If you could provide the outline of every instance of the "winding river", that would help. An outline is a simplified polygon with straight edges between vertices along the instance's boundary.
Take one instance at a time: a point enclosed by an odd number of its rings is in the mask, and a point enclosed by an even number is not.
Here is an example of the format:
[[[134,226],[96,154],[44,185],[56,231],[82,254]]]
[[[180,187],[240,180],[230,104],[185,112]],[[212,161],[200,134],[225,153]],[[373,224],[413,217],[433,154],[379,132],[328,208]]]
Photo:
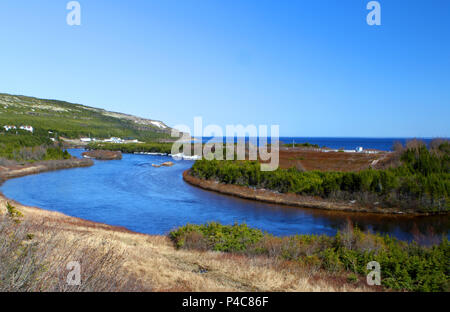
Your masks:
[[[402,217],[332,212],[267,204],[226,196],[196,188],[185,183],[182,178],[182,172],[192,166],[192,161],[176,161],[173,167],[156,168],[151,165],[173,160],[169,157],[125,154],[121,161],[96,161],[94,167],[55,171],[8,180],[0,188],[7,197],[17,200],[23,204],[61,212],[68,215],[98,222],[125,227],[133,231],[150,234],[167,234],[170,230],[188,223],[202,223],[213,221],[229,224],[245,222],[250,226],[259,228],[275,235],[308,234],[324,234],[333,235],[349,220],[366,230],[389,234],[404,240],[420,240],[423,244],[440,235],[449,236],[450,222],[448,216],[422,217]],[[70,150],[71,154],[80,157],[82,150]]]

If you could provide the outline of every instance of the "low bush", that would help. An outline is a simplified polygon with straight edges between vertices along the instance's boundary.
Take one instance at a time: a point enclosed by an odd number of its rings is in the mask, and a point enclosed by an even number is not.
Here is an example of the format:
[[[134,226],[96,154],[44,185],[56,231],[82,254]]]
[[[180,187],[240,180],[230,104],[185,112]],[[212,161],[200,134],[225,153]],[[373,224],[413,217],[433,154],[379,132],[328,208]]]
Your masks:
[[[171,232],[169,236],[174,242],[178,248],[209,250],[245,254],[251,256],[261,256],[274,257],[284,260],[295,261],[299,265],[314,266],[333,273],[350,272],[352,280],[356,280],[356,276],[365,277],[368,273],[367,264],[372,261],[377,261],[381,267],[381,282],[385,287],[396,290],[419,291],[450,291],[449,277],[450,273],[450,246],[445,236],[438,244],[431,246],[419,246],[416,242],[409,243],[398,240],[387,235],[383,236],[378,234],[364,233],[355,227],[349,226],[332,237],[324,235],[300,235],[284,237],[277,237],[249,227],[245,224],[228,226],[215,223],[211,223],[203,225],[195,225],[189,224]]]
[[[224,251],[231,252],[244,251],[263,238],[263,233],[258,230],[250,228],[244,224],[240,225],[236,224],[231,226],[225,226],[215,222],[204,225],[195,225],[189,224],[171,232],[170,237],[175,243],[178,248],[187,248],[191,246],[193,241],[201,242],[201,244],[194,244],[201,247],[197,249],[209,249],[217,251]]]
[[[296,170],[295,168],[285,169],[278,169],[272,172],[261,172],[260,163],[253,161],[236,161],[200,160],[195,163],[190,171],[192,175],[199,178],[215,180],[222,183],[264,188],[283,193],[293,193],[301,195],[319,196],[325,198],[346,200],[351,199],[357,199],[361,201],[365,198],[370,199],[368,203],[372,200],[380,202],[384,206],[411,209],[420,212],[450,212],[450,206],[448,199],[450,192],[450,156],[449,143],[447,141],[429,150],[423,145],[419,145],[415,148],[406,149],[401,156],[402,166],[380,170],[369,169],[356,172],[328,172]]]
[[[37,130],[33,134],[22,130],[15,133],[6,132],[0,133],[0,155],[1,163],[8,164],[7,160],[19,162],[30,162],[46,160],[51,160],[70,159],[71,155],[67,151],[62,149],[57,143],[53,142],[44,134]]]

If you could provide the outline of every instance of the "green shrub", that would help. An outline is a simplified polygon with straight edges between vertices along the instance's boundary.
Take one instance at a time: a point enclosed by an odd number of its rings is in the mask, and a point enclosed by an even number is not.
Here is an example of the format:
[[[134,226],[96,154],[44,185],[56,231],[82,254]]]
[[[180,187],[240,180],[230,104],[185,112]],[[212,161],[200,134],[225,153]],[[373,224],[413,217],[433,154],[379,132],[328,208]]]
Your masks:
[[[212,250],[219,251],[233,252],[244,251],[250,246],[262,239],[263,233],[259,230],[250,228],[245,224],[240,225],[236,224],[230,226],[226,226],[214,222],[203,225],[193,225],[189,224],[171,232],[169,236],[176,244],[177,248],[181,248],[185,246],[187,236],[193,233],[202,234],[210,245]]]
[[[450,260],[450,246],[445,236],[439,244],[428,247],[400,241],[387,235],[383,236],[378,234],[364,233],[357,228],[349,227],[343,231],[339,231],[335,236],[300,235],[284,237],[277,237],[248,227],[244,224],[227,226],[216,223],[210,223],[205,225],[195,225],[189,224],[171,232],[169,235],[178,248],[189,248],[238,253],[244,253],[248,255],[275,257],[284,260],[297,261],[299,265],[318,267],[330,272],[337,273],[349,272],[351,281],[356,281],[358,276],[364,278],[368,273],[367,264],[372,261],[377,261],[381,268],[381,281],[383,286],[396,290],[419,291],[449,291]],[[193,245],[191,237],[196,238]]]
[[[385,206],[392,206],[420,211],[437,212],[450,211],[448,200],[450,192],[450,161],[448,143],[443,143],[431,152],[424,146],[413,149],[407,149],[402,156],[402,167],[377,170],[370,169],[357,172],[321,172],[315,171],[305,172],[299,171],[294,168],[286,169],[278,169],[272,172],[261,172],[259,163],[254,161],[234,161],[202,160],[196,161],[191,170],[191,174],[203,179],[210,179],[229,184],[235,184],[260,188],[264,188],[283,193],[291,193],[341,199],[358,198],[362,194],[370,194]]]
[[[10,219],[16,223],[21,223],[21,220],[23,216],[22,212],[20,212],[17,208],[13,206],[8,202],[6,204],[7,214]]]
[[[44,133],[41,129],[35,129],[35,133],[30,133],[26,131],[19,130],[17,132],[4,132],[0,133],[0,157],[20,162],[29,162],[45,160],[71,159],[71,155],[67,151],[63,151],[59,145],[53,142],[48,138],[48,134]]]

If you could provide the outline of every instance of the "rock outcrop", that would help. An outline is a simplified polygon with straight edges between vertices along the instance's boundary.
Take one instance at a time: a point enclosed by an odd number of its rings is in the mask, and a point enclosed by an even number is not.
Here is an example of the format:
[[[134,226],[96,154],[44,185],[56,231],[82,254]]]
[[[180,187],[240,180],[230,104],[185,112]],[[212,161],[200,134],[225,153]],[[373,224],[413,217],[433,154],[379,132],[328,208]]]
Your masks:
[[[153,164],[151,165],[156,168],[165,167],[170,167],[174,165],[174,163],[169,161],[170,162],[165,162],[159,165]]]
[[[85,158],[91,158],[99,160],[121,160],[122,158],[122,153],[119,151],[99,150],[91,150],[93,151],[88,151],[81,154]]]

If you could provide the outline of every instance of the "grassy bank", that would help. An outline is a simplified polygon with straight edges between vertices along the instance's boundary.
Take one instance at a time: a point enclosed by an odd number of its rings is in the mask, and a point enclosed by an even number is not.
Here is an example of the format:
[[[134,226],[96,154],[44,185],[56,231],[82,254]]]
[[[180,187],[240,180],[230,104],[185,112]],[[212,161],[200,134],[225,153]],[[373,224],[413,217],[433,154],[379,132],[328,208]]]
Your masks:
[[[258,257],[223,252],[176,249],[169,237],[138,234],[121,228],[70,217],[57,212],[52,212],[26,206],[7,200],[0,193],[0,245],[8,247],[0,249],[0,290],[9,291],[142,291],[187,291],[191,292],[232,291],[370,291],[379,289],[365,285],[364,281],[357,282],[348,280],[344,277],[321,270],[314,270],[299,266],[292,262],[262,256]],[[66,281],[69,271],[66,266],[70,261],[79,261],[81,265],[82,283],[79,287],[67,285]],[[21,215],[11,217],[6,207],[8,201]],[[13,219],[18,218],[22,221],[17,224]]]
[[[75,168],[86,167],[90,167],[95,163],[90,159],[84,159],[70,158],[72,159],[56,160],[52,160],[42,161],[24,164],[19,164],[15,163],[11,164],[3,165],[0,168],[0,183],[1,183],[8,179],[25,176],[28,175],[57,170]]]
[[[222,183],[239,185],[271,190],[282,193],[291,193],[299,195],[315,196],[331,200],[356,200],[358,204],[370,206],[377,202],[379,207],[396,207],[400,209],[431,213],[447,213],[450,209],[450,205],[448,200],[450,192],[450,143],[446,141],[429,149],[424,145],[420,144],[403,150],[393,157],[388,168],[381,170],[368,169],[357,172],[338,172],[300,171],[295,168],[285,169],[278,169],[273,172],[261,172],[259,162],[241,161],[214,161],[201,160],[196,162],[190,171],[191,175],[202,179],[218,181]]]
[[[316,270],[321,269],[336,275],[345,276],[350,281],[357,281],[363,278],[371,271],[367,269],[367,264],[372,261],[377,261],[381,267],[381,282],[384,287],[395,290],[418,291],[450,291],[450,245],[445,237],[439,244],[429,247],[422,247],[414,243],[406,243],[387,236],[364,233],[349,224],[345,230],[341,231],[334,237],[327,236],[303,235],[284,237],[276,237],[243,225],[226,226],[216,223],[211,223],[204,225],[187,225],[171,232],[169,235],[179,249],[211,250],[244,255],[251,257],[263,256],[293,262],[300,267]]]
[[[82,242],[84,236],[71,237],[58,228],[49,228],[44,225],[23,220],[24,215],[15,207],[8,203],[5,214],[0,214],[0,281],[0,292],[49,292],[116,291],[132,291],[141,290],[140,283],[122,268],[126,255],[123,251],[104,240],[99,244],[87,241]],[[79,285],[68,285],[67,280],[71,267],[68,271],[67,265],[76,261],[82,268],[81,282]]]

